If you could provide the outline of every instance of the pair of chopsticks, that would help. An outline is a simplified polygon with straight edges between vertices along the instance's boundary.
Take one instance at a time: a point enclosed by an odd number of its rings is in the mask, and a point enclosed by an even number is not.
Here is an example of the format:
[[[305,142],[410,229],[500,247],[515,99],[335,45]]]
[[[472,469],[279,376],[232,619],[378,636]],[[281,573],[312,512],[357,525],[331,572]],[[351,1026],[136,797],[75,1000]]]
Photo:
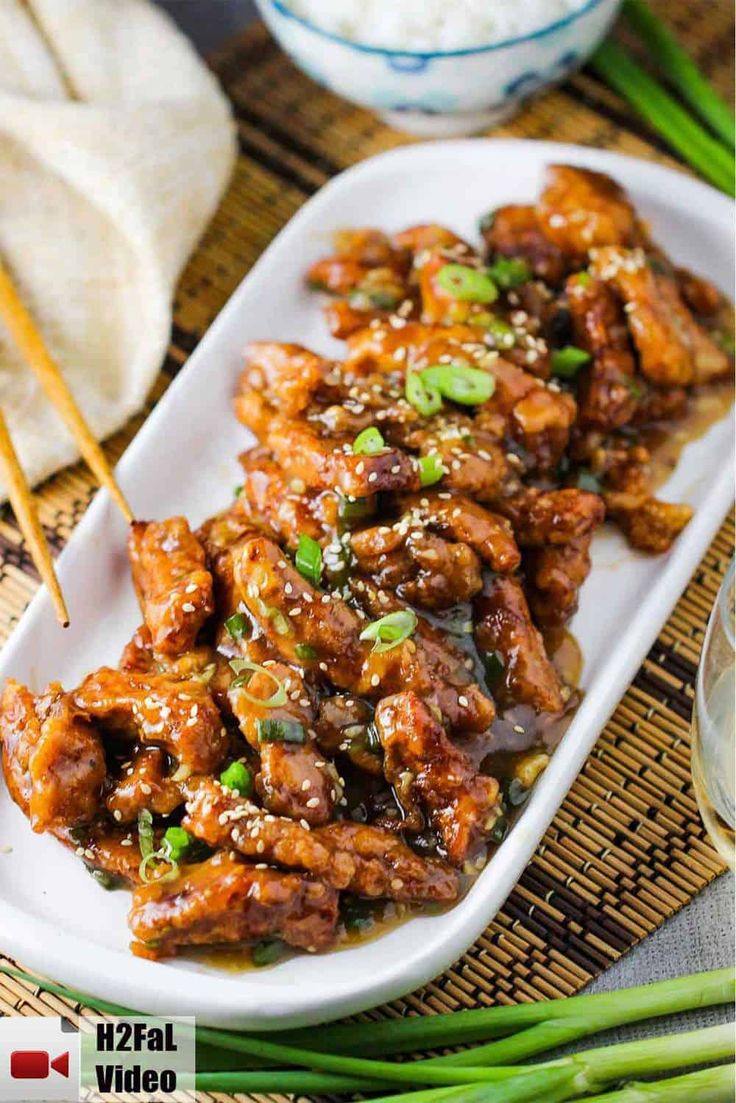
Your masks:
[[[99,482],[106,487],[128,523],[133,520],[133,515],[117,483],[100,446],[92,434],[57,364],[51,356],[39,331],[21,299],[10,275],[0,259],[0,317],[29,367],[34,371],[47,397],[55,407],[75,439],[82,455]],[[7,483],[9,499],[25,541],[43,582],[49,590],[59,622],[65,628],[69,623],[69,616],[50,552],[35,506],[33,497],[15,451],[6,421],[0,407],[0,468]]]

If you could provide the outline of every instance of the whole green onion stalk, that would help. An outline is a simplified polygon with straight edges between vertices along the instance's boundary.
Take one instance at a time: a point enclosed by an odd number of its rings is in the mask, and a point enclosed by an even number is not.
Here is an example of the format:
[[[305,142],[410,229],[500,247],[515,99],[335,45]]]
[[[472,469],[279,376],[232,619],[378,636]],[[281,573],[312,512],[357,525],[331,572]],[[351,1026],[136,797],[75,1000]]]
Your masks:
[[[631,103],[639,112],[692,167],[726,194],[735,195],[736,163],[732,154],[722,144],[703,129],[633,58],[629,51],[609,38],[600,46],[591,59],[591,68],[616,91]]]
[[[695,62],[681,46],[663,22],[643,0],[624,0],[622,11],[625,19],[641,40],[661,74],[680,94],[721,139],[732,148],[736,143],[736,119],[731,109],[721,98],[699,69]]]

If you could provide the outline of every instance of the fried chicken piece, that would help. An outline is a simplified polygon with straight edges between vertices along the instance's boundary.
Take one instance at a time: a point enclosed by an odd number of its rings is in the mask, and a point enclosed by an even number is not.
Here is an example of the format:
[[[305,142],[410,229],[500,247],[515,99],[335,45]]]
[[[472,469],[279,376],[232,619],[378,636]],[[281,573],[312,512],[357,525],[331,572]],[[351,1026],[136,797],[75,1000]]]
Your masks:
[[[415,255],[424,251],[438,248],[442,248],[453,253],[454,257],[459,258],[473,252],[471,246],[451,230],[439,224],[430,223],[414,225],[394,234],[391,239],[393,245],[396,249],[405,250]]]
[[[400,507],[405,510],[410,520],[421,524],[473,549],[483,562],[493,570],[502,573],[513,572],[520,565],[520,554],[509,523],[505,517],[489,511],[469,499],[457,496],[445,497],[438,492],[426,491],[421,494],[402,496],[398,499]]]
[[[381,748],[372,728],[373,710],[366,701],[346,695],[336,695],[320,700],[316,725],[317,740],[321,749],[331,756],[343,753],[357,766],[368,773],[378,776],[382,775]]]
[[[238,549],[235,558],[235,577],[243,602],[257,620],[275,651],[288,663],[298,664],[297,646],[307,645],[314,649],[318,669],[337,687],[373,699],[406,687],[413,688],[433,701],[452,725],[462,730],[485,730],[493,716],[493,704],[471,681],[461,659],[443,643],[419,634],[386,651],[374,651],[370,642],[359,639],[365,624],[353,609],[334,594],[321,594],[287,563],[278,547],[264,538],[253,538]],[[371,589],[370,582],[359,580],[364,597]],[[388,606],[376,615],[381,616],[390,610]]]
[[[238,500],[238,506],[256,527],[268,532],[275,539],[288,547],[296,547],[300,533],[319,541],[324,538],[326,529],[335,529],[338,518],[339,499],[329,491],[315,492],[299,492],[300,484],[294,489],[293,481],[286,477],[283,469],[265,449],[256,448],[242,454],[239,458],[243,469],[243,484]]]
[[[632,246],[640,243],[642,234],[634,209],[624,190],[607,175],[575,166],[558,164],[548,166],[544,186],[537,207],[540,225],[544,236],[567,256],[583,260],[591,248],[602,246]]]
[[[238,678],[231,684],[228,695],[232,711],[246,740],[260,756],[260,770],[256,782],[257,790],[267,808],[274,813],[304,820],[313,825],[327,823],[332,816],[336,802],[343,792],[333,765],[326,761],[316,745],[314,736],[315,708],[301,673],[284,663],[269,657],[274,653],[258,640],[252,645],[244,644],[243,652],[251,661],[255,660],[261,669],[251,672],[246,685],[238,685]],[[272,739],[267,734],[268,729],[279,723],[299,737],[299,741]],[[273,707],[258,702],[272,699],[275,691],[284,693],[284,703]],[[265,658],[266,667],[259,661]]]
[[[328,886],[303,876],[256,868],[222,851],[205,862],[183,868],[176,880],[165,882],[158,880],[135,889],[128,920],[134,939],[131,948],[136,955],[156,960],[174,955],[187,946],[233,943],[277,937],[290,945],[313,952],[329,948],[334,940],[338,911],[338,893]]]
[[[340,295],[348,295],[353,300],[382,309],[390,309],[399,303],[405,294],[405,283],[410,265],[410,256],[407,250],[393,242],[380,230],[365,228],[338,231],[334,238],[335,254],[317,261],[308,269],[307,282],[312,288]]]
[[[160,744],[190,773],[206,773],[214,771],[224,758],[229,742],[218,711],[207,688],[195,679],[177,681],[164,675],[123,672],[104,667],[87,677],[73,695],[75,704],[105,728],[146,744]]]
[[[130,829],[114,826],[106,819],[99,819],[89,825],[83,825],[77,828],[63,828],[53,832],[56,838],[75,853],[89,870],[105,874],[114,881],[108,887],[115,887],[115,883],[129,887],[140,884],[141,880],[139,872],[141,857],[137,833]]]
[[[343,889],[349,885],[353,874],[353,864],[349,857],[334,853],[333,849],[320,842],[318,831],[309,829],[309,825],[290,818],[269,814],[248,799],[224,787],[213,778],[199,778],[186,785],[186,813],[181,826],[212,848],[233,848],[245,857],[307,871],[324,880],[336,888]]]
[[[415,262],[418,278],[421,300],[421,322],[431,325],[454,325],[472,324],[474,315],[487,314],[487,307],[483,304],[456,297],[437,277],[439,273],[451,263],[459,263],[464,267],[480,268],[479,258],[472,253],[468,253],[459,258],[448,256],[447,251],[441,249],[425,250]]]
[[[669,550],[677,537],[693,517],[693,509],[686,504],[668,503],[651,496],[647,497],[635,510],[611,510],[612,515],[626,536],[632,547],[651,554],[663,554]]]
[[[451,491],[456,495],[463,495],[481,502],[490,502],[513,487],[518,478],[509,461],[507,451],[499,440],[476,420],[466,435],[455,432],[458,427],[456,420],[437,416],[426,429],[412,431],[407,438],[407,444],[418,449],[422,456],[437,455],[445,470],[440,483],[442,491]],[[461,426],[465,419],[459,419]]]
[[[392,376],[400,370],[403,379],[404,370],[420,370],[439,363],[457,362],[492,371],[497,353],[483,342],[483,330],[476,326],[460,324],[440,326],[401,318],[401,326],[395,320],[380,321],[350,336],[347,342],[348,347],[342,371],[349,375],[364,375],[368,373],[380,373]]]
[[[628,332],[623,311],[613,292],[602,282],[589,277],[584,281],[576,274],[568,279],[566,285],[567,300],[572,321],[575,344],[591,353],[592,363],[581,370],[577,394],[578,424],[606,430],[620,428],[631,420],[637,408],[638,396],[642,388],[634,379],[636,367],[629,345]]]
[[[497,817],[498,784],[495,779],[478,774],[467,756],[451,743],[440,723],[415,693],[406,692],[382,699],[376,710],[376,725],[384,751],[384,774],[397,791],[400,800],[407,800],[409,807],[416,803],[424,808],[452,865],[461,866],[487,834]]]
[[[384,898],[412,902],[428,901],[450,903],[457,899],[460,890],[456,872],[443,862],[419,857],[400,837],[389,831],[372,825],[341,821],[318,829],[315,833],[336,854],[349,856],[353,863],[354,869],[348,888],[357,895],[373,898]]]
[[[132,522],[129,533],[128,548],[133,580],[145,622],[150,631],[154,650],[164,654],[175,655],[193,648],[201,627],[214,610],[211,575],[206,569],[204,551],[183,517],[174,517],[161,522]]]
[[[3,770],[11,797],[27,816],[35,832],[51,831],[91,821],[98,812],[106,773],[106,762],[100,737],[90,722],[58,684],[52,683],[42,697],[36,699],[25,686],[9,678],[0,700],[0,731],[3,753]]]
[[[596,249],[592,255],[592,270],[596,277],[610,285],[624,303],[630,332],[638,353],[642,373],[654,383],[663,386],[688,386],[709,381],[724,375],[731,371],[728,358],[697,323],[680,298],[674,278],[653,272],[641,250],[627,250],[611,247]]]
[[[301,480],[304,486],[320,490],[331,489],[351,498],[361,498],[383,491],[417,488],[420,484],[417,462],[397,449],[388,447],[373,456],[352,453],[352,437],[330,436],[317,424],[313,425],[303,420],[283,417],[271,408],[256,391],[246,390],[235,396],[234,403],[236,415],[260,440],[282,466],[289,478]]]
[[[567,543],[529,550],[524,557],[527,581],[527,597],[535,622],[544,627],[561,627],[572,617],[577,609],[579,590],[591,570],[589,550],[593,532],[589,532]]]
[[[205,644],[201,644],[188,651],[178,655],[154,654],[151,636],[148,628],[145,624],[138,627],[124,648],[118,666],[120,670],[125,672],[163,674],[173,678],[186,680],[194,678],[207,685],[213,672],[216,656],[211,646]]]
[[[117,822],[130,823],[135,821],[141,809],[146,808],[153,813],[167,816],[177,808],[184,800],[180,787],[170,775],[166,753],[161,748],[150,746],[137,748],[129,763],[124,764],[121,776],[107,796],[105,802],[106,808]]]
[[[293,820],[266,815],[250,801],[228,791],[211,779],[199,779],[188,786],[187,814],[182,823],[186,829],[212,847],[233,848],[245,856],[308,872],[338,889],[346,889],[359,895],[378,896],[399,900],[451,900],[457,896],[457,882],[453,873],[442,863],[427,861],[414,854],[404,842],[382,829],[343,822],[312,830]]]
[[[430,609],[445,609],[459,602],[467,600],[480,590],[482,584],[479,557],[464,543],[450,543],[420,527],[416,529],[410,528],[408,519],[391,527],[383,525],[353,533],[350,545],[360,571],[372,577],[378,585],[392,588],[405,600],[420,607]]]
[[[676,538],[692,517],[693,511],[689,505],[660,502],[651,493],[645,463],[640,459],[638,450],[631,450],[629,454],[610,466],[605,476],[604,497],[608,514],[620,527],[633,547],[652,554],[659,554],[667,552]]]
[[[554,285],[560,284],[566,273],[568,262],[558,247],[544,235],[536,209],[529,205],[509,205],[496,209],[481,229],[490,255],[524,259],[536,278]]]
[[[724,297],[717,287],[705,278],[679,266],[674,271],[678,289],[687,307],[697,316],[711,318],[719,314],[724,304]]]
[[[596,529],[604,521],[605,509],[603,501],[598,494],[574,488],[544,491],[537,488],[525,487],[520,493],[496,501],[496,509],[510,521],[517,540],[522,547],[544,547],[551,544],[566,544]]]
[[[254,390],[263,396],[268,403],[285,417],[294,417],[306,410],[333,367],[331,363],[300,345],[263,341],[249,343],[245,351],[244,366],[240,381],[240,390]]]
[[[482,593],[474,602],[474,635],[477,648],[482,655],[495,655],[502,667],[492,686],[494,697],[507,708],[517,704],[528,704],[538,712],[557,713],[562,711],[564,704],[561,685],[557,673],[546,653],[543,638],[534,624],[522,586],[518,578],[494,576],[487,579]]]

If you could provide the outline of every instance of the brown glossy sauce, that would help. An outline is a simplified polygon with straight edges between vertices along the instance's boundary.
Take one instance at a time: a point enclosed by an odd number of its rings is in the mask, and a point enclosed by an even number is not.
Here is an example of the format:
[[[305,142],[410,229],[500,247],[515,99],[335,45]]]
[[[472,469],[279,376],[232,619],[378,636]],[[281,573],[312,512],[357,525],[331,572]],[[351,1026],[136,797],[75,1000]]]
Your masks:
[[[581,694],[577,689],[583,665],[582,652],[573,635],[564,628],[544,632],[546,649],[565,686],[571,690],[564,712],[560,716],[537,715],[529,706],[517,706],[498,714],[492,726],[490,743],[487,734],[465,737],[461,745],[480,769],[502,780],[511,777],[519,760],[535,750],[550,754],[559,743],[579,706]],[[640,440],[651,451],[651,478],[653,489],[663,484],[675,469],[685,445],[703,436],[713,424],[728,414],[734,399],[734,384],[730,381],[711,385],[692,395],[687,413],[678,421],[647,428],[640,433]],[[418,914],[435,914],[448,909],[430,905],[412,905],[391,901],[361,902],[360,907],[366,918],[359,926],[340,924],[333,953],[379,938]],[[190,959],[224,971],[237,973],[264,967],[253,965],[250,946],[224,946],[189,952]],[[477,679],[483,684],[483,672],[470,635],[464,627],[470,619],[470,606],[463,606],[440,616],[423,615],[448,632],[453,643],[472,656],[478,665]],[[480,871],[461,874],[462,896],[467,891]],[[284,946],[279,963],[299,953]],[[524,806],[509,810],[508,819],[512,824]],[[495,848],[492,843],[488,849],[490,859]]]
[[[651,482],[654,490],[667,480],[674,470],[686,445],[702,437],[718,421],[727,416],[734,402],[734,380],[727,380],[704,387],[691,395],[685,417],[643,430],[640,441],[651,451]]]

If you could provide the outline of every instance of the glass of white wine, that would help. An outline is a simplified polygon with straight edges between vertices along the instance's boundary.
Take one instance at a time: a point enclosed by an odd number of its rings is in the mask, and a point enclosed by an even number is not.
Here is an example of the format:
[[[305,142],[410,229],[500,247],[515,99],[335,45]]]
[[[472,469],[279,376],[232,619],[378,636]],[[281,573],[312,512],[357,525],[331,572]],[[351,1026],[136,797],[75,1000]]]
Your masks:
[[[693,709],[692,772],[695,793],[704,823],[715,847],[732,869],[736,867],[735,835],[736,819],[735,801],[736,787],[735,672],[734,625],[735,596],[734,585],[734,567],[736,561],[732,561],[709,619],[696,682],[695,704]]]

